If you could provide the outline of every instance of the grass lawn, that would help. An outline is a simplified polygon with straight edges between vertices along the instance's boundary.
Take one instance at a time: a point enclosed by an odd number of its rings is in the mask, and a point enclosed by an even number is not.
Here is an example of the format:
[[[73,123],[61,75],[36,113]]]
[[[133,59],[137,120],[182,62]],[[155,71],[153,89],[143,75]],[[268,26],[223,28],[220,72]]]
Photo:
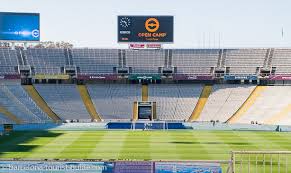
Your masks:
[[[51,159],[55,158],[66,159],[119,159],[142,160],[225,160],[230,159],[230,151],[235,150],[272,150],[291,151],[291,133],[265,132],[218,131],[47,131],[34,132],[14,132],[8,136],[0,137],[0,158],[19,158],[42,159],[46,158]]]
[[[8,136],[4,136],[0,137],[0,159],[10,158],[37,159],[97,159],[108,160],[112,159],[129,160],[173,160],[177,161],[182,160],[230,160],[230,151],[237,150],[261,150],[266,151],[270,150],[281,151],[291,151],[291,133],[265,132],[223,131],[179,131],[42,131],[20,132],[14,132]],[[259,173],[264,170],[268,172],[272,169],[275,172],[286,172],[286,162],[288,166],[287,173],[291,168],[291,156],[275,156],[266,155],[264,160],[262,156],[258,156]],[[235,168],[241,172],[247,172],[249,166],[253,171],[255,167],[255,156],[251,156],[252,163],[248,166],[245,162],[241,168],[238,161]],[[224,172],[227,168],[227,165],[222,165]],[[250,156],[244,156],[243,159],[248,160]],[[238,156],[235,160],[239,161],[242,157]],[[278,166],[280,162],[280,170]],[[264,169],[262,165],[266,165]],[[279,157],[281,157],[278,163]]]

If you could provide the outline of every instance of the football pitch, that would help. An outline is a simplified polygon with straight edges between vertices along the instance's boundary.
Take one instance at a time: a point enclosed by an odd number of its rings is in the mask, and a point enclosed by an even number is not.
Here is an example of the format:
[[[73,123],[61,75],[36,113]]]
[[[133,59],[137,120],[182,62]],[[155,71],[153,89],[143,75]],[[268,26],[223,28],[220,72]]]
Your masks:
[[[9,135],[0,137],[0,159],[8,158],[37,159],[96,159],[109,160],[113,159],[126,160],[230,160],[230,151],[237,150],[267,150],[291,151],[291,133],[278,132],[232,131],[180,131],[41,131],[19,132],[14,132]]]

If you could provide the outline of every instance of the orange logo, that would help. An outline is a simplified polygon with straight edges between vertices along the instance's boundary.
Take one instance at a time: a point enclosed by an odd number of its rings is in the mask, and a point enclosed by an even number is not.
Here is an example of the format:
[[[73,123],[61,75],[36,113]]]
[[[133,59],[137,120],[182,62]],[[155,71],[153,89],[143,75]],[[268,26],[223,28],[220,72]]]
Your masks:
[[[148,32],[156,32],[159,28],[160,26],[159,21],[155,18],[151,18],[147,19],[145,23],[145,27]]]

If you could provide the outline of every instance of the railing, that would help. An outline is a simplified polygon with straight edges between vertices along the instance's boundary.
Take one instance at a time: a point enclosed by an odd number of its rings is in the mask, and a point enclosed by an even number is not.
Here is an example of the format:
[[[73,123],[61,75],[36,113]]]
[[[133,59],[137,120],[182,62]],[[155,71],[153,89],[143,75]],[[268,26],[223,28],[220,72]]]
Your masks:
[[[230,160],[196,160],[174,161],[166,161],[136,160],[132,161],[128,160],[110,160],[88,159],[72,159],[74,160],[66,159],[15,159],[6,159],[4,158],[0,159],[0,163],[3,165],[7,164],[12,165],[17,165],[21,164],[28,165],[39,165],[39,163],[54,165],[65,164],[68,162],[73,162],[77,164],[82,164],[82,162],[90,163],[99,162],[106,162],[117,163],[112,165],[119,165],[119,163],[126,165],[131,165],[131,161],[135,166],[130,168],[133,169],[138,165],[142,167],[146,166],[151,168],[156,167],[150,170],[161,169],[168,169],[168,172],[172,170],[174,172],[178,166],[184,170],[191,170],[191,165],[200,165],[207,169],[201,169],[200,167],[200,172],[204,172],[210,168],[215,166],[224,173],[288,173],[291,169],[291,165],[289,161],[291,156],[291,151],[232,151]],[[1,169],[3,170],[9,168],[6,166],[2,166]],[[36,161],[38,164],[35,164]]]
[[[233,173],[267,173],[265,172],[272,173],[287,173],[291,171],[291,152],[289,151],[235,151],[231,152],[231,159],[233,171]]]

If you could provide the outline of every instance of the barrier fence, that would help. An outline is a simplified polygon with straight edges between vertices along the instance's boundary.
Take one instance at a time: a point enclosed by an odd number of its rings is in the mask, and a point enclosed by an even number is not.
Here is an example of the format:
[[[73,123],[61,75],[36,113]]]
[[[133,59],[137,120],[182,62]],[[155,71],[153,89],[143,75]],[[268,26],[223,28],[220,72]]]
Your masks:
[[[36,124],[13,124],[13,131],[48,130],[108,130],[112,129],[123,130],[138,130],[142,129],[151,130],[180,130],[178,129],[185,130],[185,129],[192,130],[212,130],[233,131],[233,130],[240,131],[277,131],[286,132],[291,132],[291,126],[262,125],[242,124],[238,124],[216,123],[215,124],[208,122],[198,122],[188,123],[182,122],[160,121],[141,121],[133,122],[127,121],[123,122],[109,121],[110,122],[76,123],[62,123],[56,124],[52,123]],[[4,125],[0,125],[0,130],[2,126]]]
[[[233,173],[286,173],[291,172],[291,152],[289,151],[233,151],[231,154],[231,158]]]
[[[32,172],[36,170],[40,171],[52,171],[57,172],[61,170],[61,172],[66,172],[66,169],[73,170],[79,171],[107,173],[122,173],[127,170],[131,172],[150,173],[177,173],[181,172],[204,173],[286,173],[291,172],[291,151],[232,151],[229,160],[204,160],[182,161],[131,161],[113,160],[105,161],[85,159],[83,160],[67,160],[69,159],[61,160],[62,159],[52,160],[47,159],[41,160],[33,160],[11,159],[9,160],[0,158],[0,172],[6,171],[17,172],[22,172],[24,169],[27,172]]]

